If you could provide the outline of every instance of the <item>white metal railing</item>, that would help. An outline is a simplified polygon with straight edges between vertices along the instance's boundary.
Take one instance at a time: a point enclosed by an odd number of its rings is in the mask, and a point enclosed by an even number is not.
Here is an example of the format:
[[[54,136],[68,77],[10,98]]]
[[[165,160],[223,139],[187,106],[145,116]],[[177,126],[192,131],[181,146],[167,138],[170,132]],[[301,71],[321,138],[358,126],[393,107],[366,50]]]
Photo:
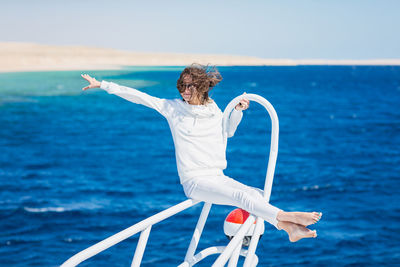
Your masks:
[[[201,212],[183,263],[178,267],[190,267],[212,254],[221,254],[214,263],[212,267],[223,267],[229,259],[228,267],[236,266],[240,255],[245,257],[244,267],[250,267],[256,266],[258,262],[258,257],[254,254],[261,234],[262,225],[264,222],[262,218],[250,215],[227,246],[216,246],[207,248],[194,255],[196,250],[205,224],[212,204],[205,203]],[[180,203],[154,215],[100,242],[80,252],[69,259],[60,266],[67,267],[75,266],[114,245],[140,232],[141,232],[132,262],[131,266],[140,266],[143,255],[151,229],[153,225],[166,219],[199,203],[199,201],[189,199]],[[259,103],[266,108],[271,118],[271,137],[270,154],[264,188],[264,197],[268,202],[270,197],[277,156],[278,147],[279,124],[277,115],[273,107],[267,100],[260,96],[253,94],[239,95],[231,101],[224,110],[223,125],[224,144],[227,145],[227,121],[230,113],[243,97]],[[256,225],[248,250],[242,249],[242,240],[256,219]]]
[[[83,261],[97,254],[122,241],[134,235],[139,232],[142,232],[135,253],[134,259],[131,266],[139,266],[144,250],[151,227],[151,226],[172,216],[178,213],[199,203],[199,201],[189,199],[182,202],[148,218],[116,234],[84,250],[75,255],[69,259],[64,263],[60,266],[65,267],[75,266]]]
[[[278,150],[279,132],[279,122],[278,117],[275,110],[271,104],[264,98],[258,95],[254,94],[246,94],[245,96],[243,95],[237,97],[232,100],[224,110],[224,117],[223,121],[225,138],[224,137],[226,147],[227,137],[226,126],[228,117],[227,115],[236,105],[244,96],[247,100],[252,100],[262,105],[267,111],[271,119],[271,139],[269,160],[268,165],[264,188],[264,198],[269,201],[272,188],[273,179],[275,170]],[[246,267],[252,266],[252,262],[259,239],[261,232],[261,225],[263,222],[262,218],[258,217],[255,229],[251,240],[246,258],[244,265]],[[219,257],[216,262],[223,264],[221,265],[214,265],[217,266],[223,266],[226,262],[227,257],[233,253],[234,245],[229,244],[223,253]],[[229,242],[232,243],[238,234]],[[252,216],[249,216],[246,222],[249,221]],[[236,239],[235,242],[239,242]]]

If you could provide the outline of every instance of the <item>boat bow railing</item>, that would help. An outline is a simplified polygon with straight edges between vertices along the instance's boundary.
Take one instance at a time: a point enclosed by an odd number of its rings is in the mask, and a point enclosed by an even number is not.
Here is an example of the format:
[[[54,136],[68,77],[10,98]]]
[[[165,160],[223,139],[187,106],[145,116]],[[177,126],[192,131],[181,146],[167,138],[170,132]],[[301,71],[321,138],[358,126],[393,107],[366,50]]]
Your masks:
[[[256,249],[262,229],[263,219],[254,215],[250,215],[232,239],[227,246],[216,246],[207,248],[195,254],[202,232],[212,205],[211,203],[204,203],[203,207],[184,260],[178,267],[187,267],[192,266],[209,256],[215,254],[220,254],[212,266],[215,267],[223,267],[229,259],[228,267],[237,266],[238,259],[240,255],[245,257],[244,266],[249,267],[257,266],[258,258],[255,254]],[[152,226],[168,218],[193,206],[201,202],[192,199],[188,199],[180,203],[156,214],[122,231],[115,234],[80,252],[73,256],[61,265],[61,267],[70,267],[75,266],[107,249],[140,232],[139,240],[134,255],[131,266],[140,266],[147,242]],[[264,198],[269,202],[277,157],[279,128],[277,115],[272,105],[265,99],[260,96],[253,94],[241,95],[233,99],[224,110],[223,125],[223,130],[225,145],[227,144],[227,121],[230,114],[233,109],[239,102],[243,98],[257,102],[266,108],[271,118],[272,126],[270,154],[264,189]],[[248,250],[242,249],[243,238],[256,220],[256,225]]]

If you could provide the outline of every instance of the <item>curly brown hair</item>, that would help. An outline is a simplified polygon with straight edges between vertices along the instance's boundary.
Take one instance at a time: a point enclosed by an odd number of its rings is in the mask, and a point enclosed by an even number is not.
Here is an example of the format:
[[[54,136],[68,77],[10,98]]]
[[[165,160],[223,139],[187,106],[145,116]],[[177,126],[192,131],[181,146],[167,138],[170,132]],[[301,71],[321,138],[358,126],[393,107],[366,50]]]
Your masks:
[[[188,75],[192,78],[192,83],[195,87],[200,99],[202,105],[206,104],[207,102],[211,101],[208,94],[211,89],[219,83],[222,79],[221,75],[215,66],[203,65],[194,63],[184,69],[181,74],[177,82],[177,87],[180,93],[185,91],[184,76]]]

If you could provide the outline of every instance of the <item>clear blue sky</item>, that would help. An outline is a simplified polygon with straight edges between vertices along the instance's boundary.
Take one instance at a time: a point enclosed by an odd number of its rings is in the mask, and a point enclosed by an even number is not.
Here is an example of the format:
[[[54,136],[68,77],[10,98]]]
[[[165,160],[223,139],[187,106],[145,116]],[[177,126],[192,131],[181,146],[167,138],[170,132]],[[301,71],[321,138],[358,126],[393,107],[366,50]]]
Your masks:
[[[0,23],[0,41],[12,41],[33,42],[46,44],[83,45],[147,52],[165,52],[245,55],[269,58],[351,59],[400,58],[400,1],[341,0],[323,1],[298,0],[288,1],[283,0],[269,1],[208,1],[177,1],[173,0],[153,1],[116,0],[112,1],[74,0],[20,0],[1,0],[0,5],[1,10]]]

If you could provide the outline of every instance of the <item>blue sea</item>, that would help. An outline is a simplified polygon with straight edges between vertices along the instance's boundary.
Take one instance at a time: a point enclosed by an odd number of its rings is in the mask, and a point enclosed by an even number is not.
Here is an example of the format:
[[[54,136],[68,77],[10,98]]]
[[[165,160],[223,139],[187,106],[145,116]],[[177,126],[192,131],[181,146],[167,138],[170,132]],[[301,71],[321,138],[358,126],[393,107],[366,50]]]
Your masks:
[[[175,83],[184,67],[131,67],[120,70],[0,73],[0,266],[58,266],[76,253],[144,219],[186,199],[177,175],[172,137],[166,120],[154,110],[134,104],[100,89],[80,90],[88,83],[79,76],[85,72],[100,80],[106,80],[132,87],[161,98],[179,98]],[[222,111],[231,100],[244,92],[257,94],[267,99],[275,108],[279,118],[280,131],[278,156],[270,203],[287,211],[323,211],[321,222],[309,227],[317,230],[318,238],[291,243],[285,233],[267,224],[256,252],[261,266],[400,266],[400,66],[293,66],[287,67],[219,67],[224,80],[210,92]],[[235,134],[228,142],[227,155],[228,165],[225,174],[251,186],[263,187],[268,162],[271,125],[266,109],[252,101]],[[141,266],[176,266],[182,262],[202,206],[198,205],[153,226]],[[138,239],[136,235],[84,262],[80,266],[130,266]],[[228,241],[223,232],[223,220],[234,207],[213,205],[199,245],[199,250],[216,245],[226,245]],[[197,266],[210,266],[217,256],[211,256]]]

